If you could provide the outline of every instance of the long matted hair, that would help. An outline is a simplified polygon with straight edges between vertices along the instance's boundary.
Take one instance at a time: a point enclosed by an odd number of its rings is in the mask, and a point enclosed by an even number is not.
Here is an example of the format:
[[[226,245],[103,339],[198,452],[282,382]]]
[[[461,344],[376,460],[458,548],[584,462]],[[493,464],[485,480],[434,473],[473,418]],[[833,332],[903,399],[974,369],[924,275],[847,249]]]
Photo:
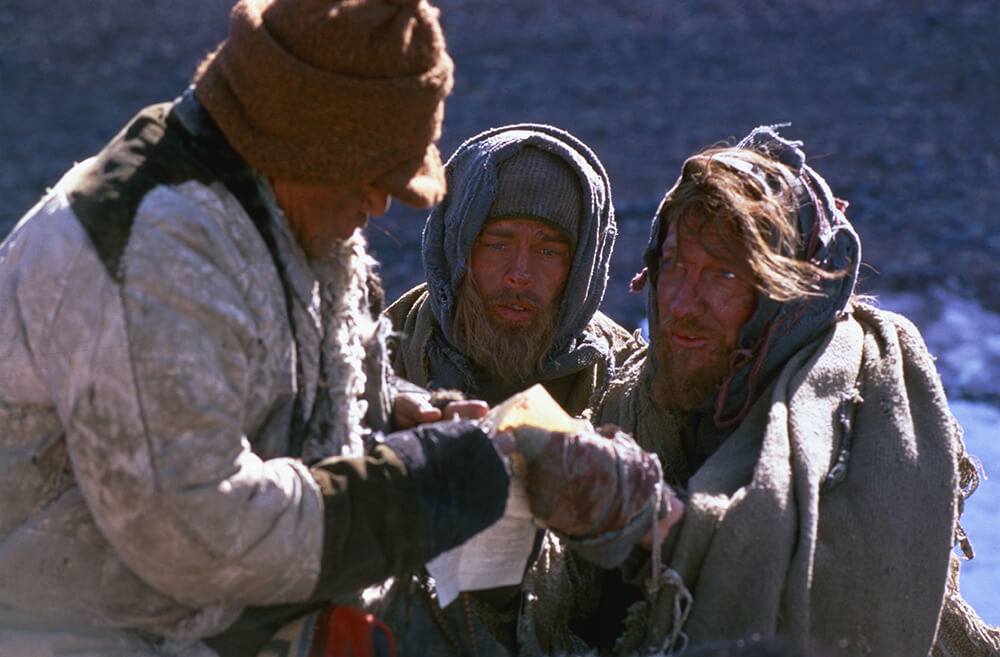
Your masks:
[[[782,302],[819,295],[821,280],[842,277],[846,272],[825,270],[803,257],[807,245],[797,222],[799,202],[802,193],[792,171],[783,164],[751,150],[735,148],[713,148],[687,160],[679,180],[664,198],[659,210],[661,242],[671,224],[680,221],[696,235],[703,226],[711,222],[720,234],[730,236],[737,240],[736,251],[745,254],[754,276],[754,284],[758,291],[776,301]]]

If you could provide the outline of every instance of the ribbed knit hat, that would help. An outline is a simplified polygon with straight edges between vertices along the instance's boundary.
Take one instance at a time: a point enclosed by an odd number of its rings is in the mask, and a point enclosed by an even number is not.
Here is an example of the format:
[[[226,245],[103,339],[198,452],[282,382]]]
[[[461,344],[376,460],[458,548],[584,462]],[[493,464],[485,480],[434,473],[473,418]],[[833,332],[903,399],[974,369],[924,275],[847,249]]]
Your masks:
[[[510,218],[528,218],[538,220],[559,230],[568,235],[575,250],[578,237],[582,199],[581,181],[575,170],[559,156],[535,147],[526,147],[498,166],[497,191],[487,219],[487,223]]]
[[[453,63],[447,52],[436,9],[425,0],[240,0],[231,11],[229,38],[200,63],[194,78],[195,93],[232,145],[250,164],[271,178],[318,184],[330,183],[373,182],[406,204],[424,207],[442,199],[445,189],[443,166],[435,143],[440,136],[445,100],[453,86]]]

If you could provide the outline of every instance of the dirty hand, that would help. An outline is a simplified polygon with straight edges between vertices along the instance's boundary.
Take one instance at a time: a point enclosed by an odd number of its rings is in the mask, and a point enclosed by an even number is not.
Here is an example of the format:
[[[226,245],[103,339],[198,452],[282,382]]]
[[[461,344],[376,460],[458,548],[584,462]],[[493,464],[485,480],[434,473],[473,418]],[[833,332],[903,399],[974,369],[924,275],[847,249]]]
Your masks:
[[[662,480],[661,469],[656,456],[643,450],[624,435],[616,435],[613,428],[602,428],[596,432],[568,433],[554,432],[542,450],[527,463],[526,485],[533,515],[549,527],[574,538],[586,538],[621,529],[634,517],[643,511],[657,493],[657,483]],[[669,487],[663,484],[661,490],[668,491]]]
[[[484,417],[489,411],[488,405],[480,400],[458,399],[436,404],[433,395],[422,394],[414,392],[402,392],[396,395],[393,405],[393,424],[398,429],[407,429],[422,424],[435,422],[445,419],[452,419],[456,417],[464,419],[478,419]]]

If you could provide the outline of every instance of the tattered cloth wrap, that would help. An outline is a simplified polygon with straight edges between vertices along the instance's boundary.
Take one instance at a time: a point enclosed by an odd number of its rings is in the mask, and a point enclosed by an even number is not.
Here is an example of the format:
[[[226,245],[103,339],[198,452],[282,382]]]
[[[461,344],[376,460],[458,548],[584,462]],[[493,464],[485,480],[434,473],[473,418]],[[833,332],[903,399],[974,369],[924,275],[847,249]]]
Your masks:
[[[968,657],[1000,654],[997,630],[984,624],[958,593],[957,560],[951,553],[968,460],[933,363],[915,327],[902,316],[857,304],[831,329],[792,358],[758,400],[739,428],[688,482],[691,495],[684,519],[665,547],[661,579],[652,595],[628,608],[626,627],[613,652],[618,655],[681,654],[686,646],[722,637],[785,636],[800,644],[822,643],[831,655]],[[499,615],[477,598],[472,600],[473,615],[454,602],[435,619],[415,580],[373,606],[376,613],[399,633],[400,654],[471,654],[471,641],[479,655],[594,655],[593,649],[571,627],[596,612],[602,597],[602,571],[572,553],[549,533],[520,588],[521,609]],[[615,381],[601,419],[632,430],[642,446],[662,456],[681,451],[676,423],[649,400],[647,374],[637,356],[634,368]],[[439,624],[451,628],[446,639]]]
[[[513,124],[489,129],[465,141],[445,164],[449,195],[428,215],[422,235],[422,255],[427,282],[405,294],[386,311],[399,335],[392,356],[396,372],[411,382],[430,388],[453,388],[491,402],[501,401],[518,390],[500,389],[464,354],[451,332],[460,288],[467,272],[470,252],[496,201],[499,169],[530,147],[562,160],[579,178],[581,211],[575,235],[576,248],[558,311],[558,326],[547,354],[535,374],[535,380],[548,382],[570,376],[577,385],[564,397],[574,401],[566,410],[575,414],[587,407],[591,393],[604,387],[615,367],[640,346],[626,331],[598,311],[606,289],[617,228],[608,176],[596,155],[581,141],[566,131],[545,124]]]
[[[786,636],[806,646],[812,640],[841,655],[927,655],[935,638],[957,525],[959,490],[959,463],[964,457],[959,428],[951,415],[934,363],[915,327],[902,316],[856,304],[830,330],[791,358],[750,410],[743,422],[689,480],[690,499],[664,559],[667,572],[679,575],[693,599],[682,626],[678,628],[678,588],[665,585],[650,602],[642,601],[630,608],[629,628],[619,641],[620,654],[646,654],[651,647],[664,650],[719,637]],[[640,430],[649,400],[641,371],[620,381],[601,420]],[[677,434],[644,435],[638,430],[636,437],[643,446],[664,455],[677,450]]]

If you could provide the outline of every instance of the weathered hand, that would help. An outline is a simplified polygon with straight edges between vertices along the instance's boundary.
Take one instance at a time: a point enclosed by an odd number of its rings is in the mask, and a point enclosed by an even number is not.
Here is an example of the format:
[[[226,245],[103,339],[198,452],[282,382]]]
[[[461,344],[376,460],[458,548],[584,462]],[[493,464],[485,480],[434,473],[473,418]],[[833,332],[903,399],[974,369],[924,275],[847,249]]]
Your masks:
[[[591,537],[622,528],[651,501],[661,480],[661,470],[656,456],[643,450],[628,438],[602,429],[602,433],[553,433],[547,444],[527,465],[527,488],[533,514],[551,528],[577,538]]]
[[[683,518],[685,506],[682,500],[675,495],[669,488],[666,492],[666,503],[667,513],[663,514],[658,523],[657,531],[655,532],[657,540],[662,544],[674,526]],[[649,551],[654,547],[654,532],[652,528],[640,539],[640,544]]]
[[[423,423],[434,422],[441,419],[441,411],[437,408],[430,404],[429,397],[418,393],[405,392],[397,394],[393,403],[393,424],[398,429],[408,429]]]
[[[475,420],[486,416],[489,411],[489,406],[485,401],[479,400],[462,400],[449,402],[444,408],[442,412],[444,419],[452,419],[456,418]]]
[[[483,417],[489,412],[489,406],[481,400],[462,400],[448,401],[443,407],[434,404],[431,396],[414,392],[402,392],[396,395],[393,406],[393,424],[398,429],[407,429],[422,424],[435,422],[445,419],[478,419]]]

